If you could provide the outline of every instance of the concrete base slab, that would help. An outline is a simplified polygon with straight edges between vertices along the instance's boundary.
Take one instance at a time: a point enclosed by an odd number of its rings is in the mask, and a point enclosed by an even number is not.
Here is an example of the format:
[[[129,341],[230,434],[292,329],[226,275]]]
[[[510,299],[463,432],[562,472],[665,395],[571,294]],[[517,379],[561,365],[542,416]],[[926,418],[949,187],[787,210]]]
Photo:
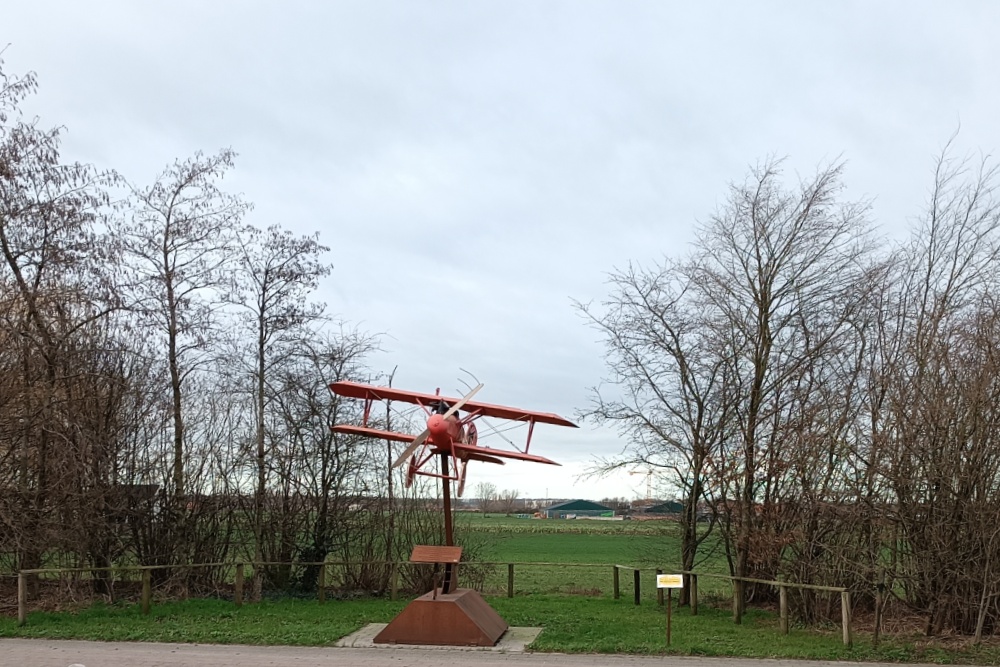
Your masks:
[[[509,653],[522,653],[526,651],[525,647],[534,641],[543,629],[539,627],[509,627],[499,640],[495,646],[484,647],[470,646],[441,646],[398,644],[375,644],[373,638],[386,627],[386,623],[373,623],[367,625],[354,633],[343,638],[334,645],[340,647],[390,649],[397,648],[407,648],[431,650],[482,651]]]

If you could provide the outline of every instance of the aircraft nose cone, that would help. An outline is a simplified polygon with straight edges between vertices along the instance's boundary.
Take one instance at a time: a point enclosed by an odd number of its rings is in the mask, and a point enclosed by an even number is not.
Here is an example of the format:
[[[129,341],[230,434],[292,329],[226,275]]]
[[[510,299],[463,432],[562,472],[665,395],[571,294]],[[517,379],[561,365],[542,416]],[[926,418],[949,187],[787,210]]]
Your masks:
[[[431,435],[442,435],[447,432],[447,424],[442,415],[438,414],[433,414],[428,419],[427,424],[427,428]]]

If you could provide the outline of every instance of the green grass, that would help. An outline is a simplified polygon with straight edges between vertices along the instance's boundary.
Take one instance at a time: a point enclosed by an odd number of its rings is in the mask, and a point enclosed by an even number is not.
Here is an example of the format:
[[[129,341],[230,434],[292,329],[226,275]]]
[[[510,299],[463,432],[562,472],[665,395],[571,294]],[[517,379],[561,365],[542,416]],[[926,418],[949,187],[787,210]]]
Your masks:
[[[113,641],[140,641],[295,645],[328,645],[370,622],[387,622],[405,606],[405,601],[394,602],[372,599],[353,600],[349,602],[329,602],[322,606],[313,601],[287,599],[245,605],[237,610],[232,602],[220,600],[195,600],[154,604],[148,617],[142,615],[139,605],[111,605],[97,604],[76,612],[37,612],[29,615],[28,623],[23,628],[16,628],[16,619],[0,618],[0,636]]]
[[[665,647],[665,610],[655,605],[654,568],[677,569],[679,548],[677,525],[666,522],[612,522],[521,519],[471,516],[465,526],[485,547],[484,560],[524,563],[515,567],[515,598],[506,599],[507,567],[497,566],[486,580],[487,599],[511,625],[544,627],[544,631],[530,648],[537,651],[698,655],[991,664],[1000,665],[1000,644],[977,649],[960,642],[928,641],[921,637],[892,637],[876,650],[865,635],[859,636],[853,649],[842,646],[839,626],[796,628],[787,636],[780,635],[776,616],[768,611],[749,609],[741,626],[733,624],[729,607],[730,583],[720,579],[700,578],[701,613],[693,618],[688,609],[674,610],[672,647]],[[15,618],[0,616],[0,637],[32,637],[103,640],[300,645],[330,645],[369,622],[389,622],[407,603],[376,599],[330,600],[322,606],[314,600],[283,599],[236,607],[227,600],[202,600],[154,603],[150,616],[142,617],[137,604],[94,605],[74,612],[31,612],[26,626],[18,629]],[[642,606],[633,605],[632,572],[620,571],[621,600],[611,599],[614,563],[641,567]],[[718,557],[698,567],[701,572],[725,570],[724,560]]]
[[[544,562],[590,563],[631,563],[642,559],[652,549],[662,548],[665,552],[671,550],[674,540],[649,535],[552,533],[554,534],[513,534],[500,536],[494,549],[497,559],[502,560]]]
[[[893,639],[875,650],[863,636],[852,649],[842,646],[838,627],[821,630],[794,629],[787,637],[779,634],[774,614],[753,609],[747,613],[741,626],[734,625],[727,610],[702,607],[696,618],[686,609],[674,609],[671,647],[665,646],[665,609],[650,603],[638,607],[623,599],[531,595],[513,599],[489,598],[489,602],[511,625],[544,627],[544,631],[530,648],[537,651],[697,655],[844,660],[912,661],[1000,665],[1000,647],[946,649],[936,645],[923,646],[916,639]],[[15,619],[0,618],[0,637],[68,638],[111,641],[146,641],[325,646],[370,622],[388,622],[406,603],[377,600],[328,601],[324,606],[314,601],[286,600],[234,607],[231,603],[215,599],[157,604],[148,618],[141,615],[137,605],[99,605],[74,613],[31,613],[26,626],[18,629]]]
[[[529,566],[520,565],[515,568],[515,589],[517,593],[610,595],[612,590],[612,564],[640,567],[641,571],[641,587],[649,597],[655,586],[655,568],[666,571],[679,570],[680,537],[677,525],[669,521],[644,522],[569,520],[538,520],[476,515],[471,515],[464,527],[467,531],[487,535],[484,560],[499,562],[536,563],[592,564],[588,567]],[[501,566],[493,571],[485,582],[484,591],[499,594],[507,590],[507,570]],[[730,595],[731,587],[727,580],[705,578],[699,583],[704,594]],[[726,570],[724,559],[717,558],[699,567],[702,572],[721,572]],[[632,574],[623,570],[620,574],[622,595],[632,596]]]

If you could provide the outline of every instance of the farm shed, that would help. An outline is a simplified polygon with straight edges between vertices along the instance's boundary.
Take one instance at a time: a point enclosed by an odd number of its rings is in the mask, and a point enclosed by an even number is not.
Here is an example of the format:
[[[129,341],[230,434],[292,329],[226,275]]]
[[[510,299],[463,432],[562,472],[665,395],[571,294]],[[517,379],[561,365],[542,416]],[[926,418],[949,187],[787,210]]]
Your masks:
[[[575,516],[584,517],[614,517],[614,510],[601,504],[586,500],[573,500],[550,506],[542,511],[546,518],[571,518]]]
[[[679,515],[683,512],[684,508],[682,503],[674,501],[666,501],[648,507],[643,510],[645,514],[658,515]]]

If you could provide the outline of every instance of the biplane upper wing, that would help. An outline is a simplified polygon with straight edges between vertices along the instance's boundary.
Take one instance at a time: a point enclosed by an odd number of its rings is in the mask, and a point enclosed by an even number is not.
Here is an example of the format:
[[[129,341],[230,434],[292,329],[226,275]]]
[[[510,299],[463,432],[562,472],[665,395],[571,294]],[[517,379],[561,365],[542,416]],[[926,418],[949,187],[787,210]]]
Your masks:
[[[406,402],[422,405],[429,405],[440,400],[453,405],[462,399],[458,398],[409,391],[386,387],[381,387],[346,381],[341,381],[330,384],[330,390],[339,395],[367,400],[390,400]],[[556,414],[525,410],[518,408],[468,401],[463,408],[464,412],[482,416],[518,421],[542,423],[577,428],[576,424]]]
[[[367,437],[409,443],[413,441],[415,437],[414,435],[359,426],[341,424],[343,425],[335,425],[330,427],[333,432]]]
[[[467,454],[469,458],[478,457],[487,457],[492,458],[496,457],[555,465],[560,465],[559,463],[541,456],[508,450],[487,448],[464,444],[455,443],[453,446],[457,455]]]

